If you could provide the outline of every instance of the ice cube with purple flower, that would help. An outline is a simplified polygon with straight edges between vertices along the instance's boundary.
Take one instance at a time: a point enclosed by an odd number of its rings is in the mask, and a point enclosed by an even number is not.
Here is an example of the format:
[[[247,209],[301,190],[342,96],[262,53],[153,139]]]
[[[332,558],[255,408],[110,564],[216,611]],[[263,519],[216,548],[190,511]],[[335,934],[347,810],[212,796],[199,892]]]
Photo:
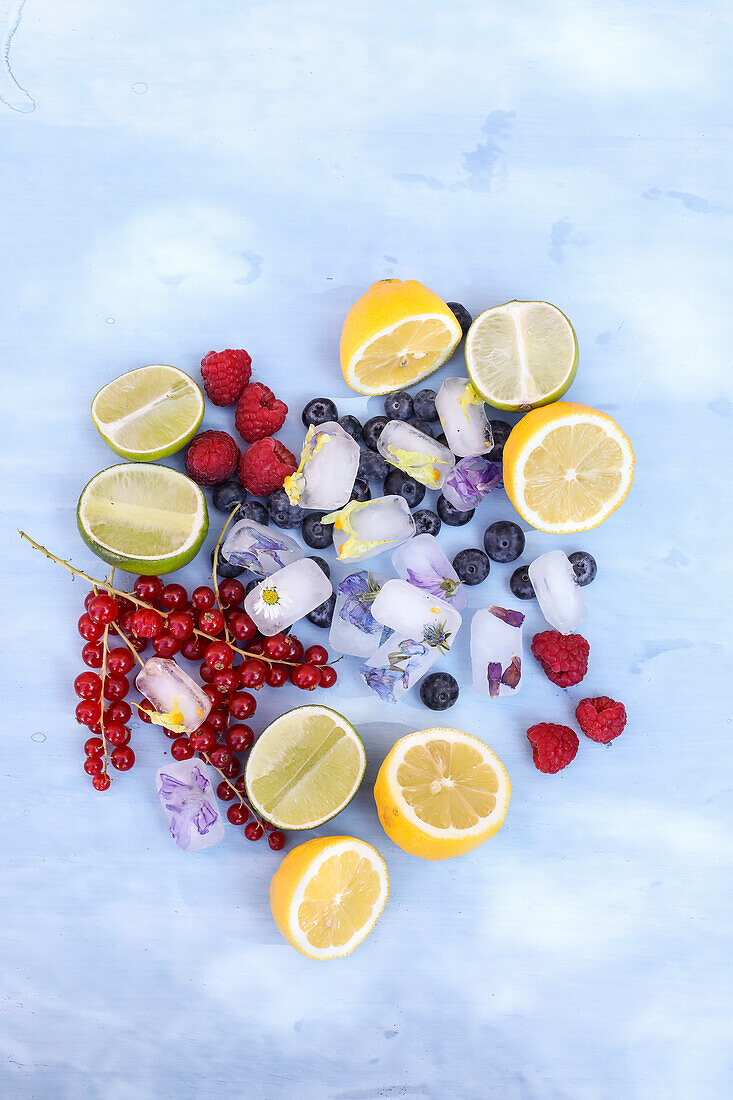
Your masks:
[[[158,770],[156,777],[156,789],[169,825],[170,832],[181,850],[192,852],[216,845],[223,839],[225,831],[215,792],[212,773],[208,767],[200,761],[192,759],[170,763]]]
[[[487,609],[478,610],[473,616],[471,624],[470,648],[474,689],[481,695],[494,699],[507,695],[517,694],[521,687],[523,652],[522,632],[524,615],[516,610],[493,606]]]
[[[367,686],[384,702],[395,703],[426,673],[440,654],[425,641],[406,635],[391,634],[391,635],[366,661],[360,668],[360,672]]]
[[[378,648],[384,627],[375,620],[371,612],[373,602],[387,578],[383,575],[364,568],[346,575],[335,587],[336,600],[329,638],[330,646],[339,652],[360,657],[368,657]]]
[[[244,519],[235,523],[224,539],[221,548],[221,556],[233,565],[245,568],[260,577],[268,576],[287,565],[304,557],[304,551],[294,539],[253,520]]]
[[[443,495],[450,504],[459,511],[468,511],[474,509],[490,491],[502,483],[502,467],[479,455],[462,458],[449,474],[443,486]]]
[[[459,612],[466,606],[467,598],[464,586],[435,536],[422,532],[395,550],[392,555],[392,563],[399,577],[421,590],[446,601]]]

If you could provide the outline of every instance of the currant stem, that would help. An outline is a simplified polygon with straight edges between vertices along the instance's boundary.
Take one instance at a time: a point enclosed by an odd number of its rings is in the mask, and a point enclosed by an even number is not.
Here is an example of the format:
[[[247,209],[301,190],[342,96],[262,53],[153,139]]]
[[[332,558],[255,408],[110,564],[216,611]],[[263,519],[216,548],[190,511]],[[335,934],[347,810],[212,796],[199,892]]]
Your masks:
[[[216,604],[219,610],[223,613],[219,594],[218,577],[218,559],[219,551],[225,531],[241,506],[239,502],[231,512],[221,531],[214,549],[212,573],[211,575],[215,594]],[[225,619],[225,637],[227,642],[230,642],[230,631]]]
[[[108,745],[105,732],[104,703],[104,690],[107,673],[107,663],[109,648],[108,638],[109,630],[109,623],[105,624],[103,639],[103,658],[101,672],[101,678],[102,684],[100,696],[101,710],[99,723],[103,745],[103,755],[104,761],[103,774],[108,777],[108,765],[111,759],[108,752]],[[111,584],[114,576],[114,567],[111,566],[109,579]]]

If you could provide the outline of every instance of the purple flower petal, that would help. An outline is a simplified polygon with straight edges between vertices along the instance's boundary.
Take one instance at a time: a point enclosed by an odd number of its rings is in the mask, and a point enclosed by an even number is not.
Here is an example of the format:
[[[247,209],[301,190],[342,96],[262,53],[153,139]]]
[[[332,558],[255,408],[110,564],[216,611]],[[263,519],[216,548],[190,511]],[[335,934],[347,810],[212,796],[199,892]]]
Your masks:
[[[500,662],[489,662],[487,668],[489,694],[491,698],[496,698],[499,696],[502,671]]]
[[[525,616],[521,613],[512,609],[507,609],[496,606],[492,606],[487,610],[492,614],[504,622],[508,625],[518,628],[522,626]]]
[[[476,506],[483,499],[485,495],[500,483],[502,479],[502,467],[489,461],[481,456],[470,456],[459,461],[449,475],[445,483],[453,492],[458,500],[465,505],[467,510]]]
[[[521,679],[521,659],[515,654],[510,663],[504,671],[501,677],[501,683],[512,689],[516,689]]]

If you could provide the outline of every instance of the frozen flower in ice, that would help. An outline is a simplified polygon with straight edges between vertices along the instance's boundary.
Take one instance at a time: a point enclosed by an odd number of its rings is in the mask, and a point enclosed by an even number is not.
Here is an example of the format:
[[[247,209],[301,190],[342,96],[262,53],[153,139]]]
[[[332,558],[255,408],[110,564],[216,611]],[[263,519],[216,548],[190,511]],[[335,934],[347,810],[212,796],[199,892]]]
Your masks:
[[[292,597],[279,591],[274,583],[270,580],[267,584],[263,584],[253,608],[254,612],[263,616],[267,619],[273,620],[279,618],[280,614],[292,603]]]

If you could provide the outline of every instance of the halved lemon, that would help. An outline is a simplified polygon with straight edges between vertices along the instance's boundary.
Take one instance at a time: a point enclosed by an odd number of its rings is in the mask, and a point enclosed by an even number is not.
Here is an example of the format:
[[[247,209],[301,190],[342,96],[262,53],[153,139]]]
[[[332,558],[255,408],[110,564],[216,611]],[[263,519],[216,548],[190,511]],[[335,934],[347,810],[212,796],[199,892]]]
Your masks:
[[[248,795],[253,806],[264,818],[281,828],[292,830],[311,829],[326,822],[349,804],[361,783],[366,765],[366,756],[363,744],[353,726],[337,712],[321,705],[306,705],[294,709],[275,719],[262,733],[251,751],[246,765],[245,780]]]
[[[375,782],[374,795],[380,821],[390,839],[408,853],[430,860],[451,858],[473,850],[496,833],[505,819],[511,790],[508,774],[498,757],[478,738],[454,729],[437,727],[407,735],[395,744],[383,762]]]
[[[374,284],[350,309],[344,322],[340,344],[341,365],[345,380],[353,390],[368,395],[386,394],[412,385],[436,370],[448,359],[461,338],[462,333],[458,320],[443,300],[417,281],[383,280]]]
[[[373,847],[364,841],[349,837],[324,837],[310,840],[294,849],[286,855],[272,879],[270,890],[271,909],[278,928],[286,940],[301,953],[315,959],[330,959],[347,955],[372,931],[384,908],[389,892],[389,880],[385,861]]]
[[[525,411],[555,401],[565,393],[576,375],[578,356],[577,340],[571,324],[561,311],[549,303],[513,301],[484,311],[473,323],[466,338],[465,353],[468,372],[474,387],[488,403],[498,408],[511,411]]]
[[[506,492],[520,515],[535,528],[550,533],[563,533],[585,531],[603,522],[625,499],[633,480],[634,456],[630,441],[610,416],[581,404],[559,402],[526,414],[513,429],[504,447],[503,474]]]
[[[127,571],[148,575],[169,573],[182,567],[194,557],[204,541],[208,528],[208,516],[204,494],[198,486],[186,476],[165,466],[140,463],[126,463],[113,466],[97,474],[82,491],[77,508],[78,529],[85,543],[104,561]]]
[[[121,457],[134,461],[155,460],[175,453],[193,438],[202,420],[204,409],[203,395],[199,387],[185,372],[168,365],[149,365],[132,370],[107,383],[94,397],[91,407],[92,420],[106,444]]]

